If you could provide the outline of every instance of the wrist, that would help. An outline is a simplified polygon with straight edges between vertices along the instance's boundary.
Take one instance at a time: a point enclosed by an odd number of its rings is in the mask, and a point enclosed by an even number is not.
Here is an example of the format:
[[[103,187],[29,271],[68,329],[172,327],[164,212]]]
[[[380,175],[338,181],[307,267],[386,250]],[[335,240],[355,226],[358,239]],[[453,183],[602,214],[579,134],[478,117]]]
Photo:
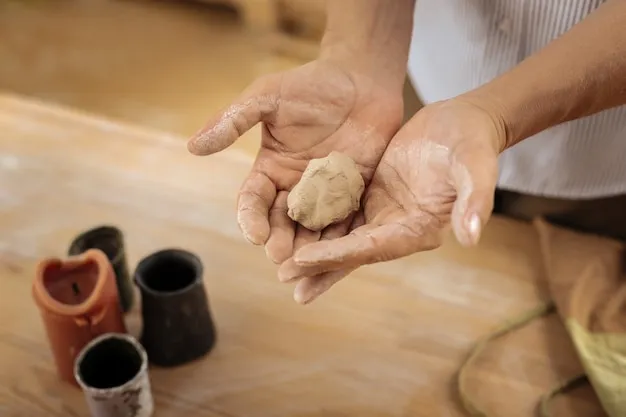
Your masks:
[[[321,43],[320,59],[334,63],[350,72],[366,76],[385,88],[401,91],[406,75],[409,47],[411,38],[415,0],[340,0],[342,1],[327,1],[327,17],[326,30]]]
[[[348,72],[369,78],[378,85],[387,89],[401,91],[405,80],[407,69],[408,52],[404,51],[401,45],[386,44],[386,46],[378,45],[376,41],[363,39],[356,40],[344,39],[338,40],[326,35],[320,49],[319,59],[336,65]]]
[[[505,127],[507,148],[536,134],[563,123],[578,119],[626,103],[626,80],[624,76],[626,64],[626,2],[617,0],[607,2],[568,31],[508,71],[482,86],[463,95],[468,99],[476,101],[499,117]]]
[[[493,147],[499,154],[516,143],[513,138],[514,137],[507,113],[503,107],[501,102],[495,99],[489,94],[485,94],[478,89],[461,95],[452,100],[470,105],[484,114],[493,126],[495,133]]]

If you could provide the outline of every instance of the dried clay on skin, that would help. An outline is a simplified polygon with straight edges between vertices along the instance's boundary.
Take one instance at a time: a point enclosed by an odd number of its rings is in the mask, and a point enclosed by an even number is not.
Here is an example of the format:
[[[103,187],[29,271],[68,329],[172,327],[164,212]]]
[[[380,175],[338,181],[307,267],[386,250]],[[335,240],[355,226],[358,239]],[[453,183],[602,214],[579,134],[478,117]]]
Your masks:
[[[359,208],[365,184],[356,164],[351,158],[334,150],[326,158],[314,159],[310,161],[300,180],[288,195],[288,216],[308,229],[314,231],[319,231],[331,224],[345,220],[348,216]]]

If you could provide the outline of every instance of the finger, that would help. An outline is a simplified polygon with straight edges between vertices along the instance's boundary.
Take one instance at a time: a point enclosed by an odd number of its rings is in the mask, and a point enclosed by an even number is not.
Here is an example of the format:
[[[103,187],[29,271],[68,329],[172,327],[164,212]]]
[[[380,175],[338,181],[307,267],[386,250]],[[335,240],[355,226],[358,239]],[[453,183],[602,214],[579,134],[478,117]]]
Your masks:
[[[308,245],[297,251],[294,256],[294,262],[298,265],[306,268],[309,276],[318,275],[313,272],[320,273],[333,270],[346,269],[379,262],[383,262],[399,258],[415,252],[432,249],[438,246],[441,238],[434,230],[438,230],[438,226],[426,223],[412,227],[402,223],[392,223],[379,226],[369,225],[362,226],[343,238],[318,242]],[[434,218],[428,221],[437,221]]]
[[[364,212],[363,210],[359,210],[355,215],[350,225],[349,230],[350,232],[362,226],[366,223],[365,218]]]
[[[288,217],[287,212],[287,199],[289,192],[280,190],[269,213],[269,219],[270,233],[265,248],[267,256],[271,261],[277,264],[280,264],[293,255],[295,230],[296,226],[295,222]]]
[[[280,282],[287,282],[310,275],[314,275],[319,274],[319,268],[308,268],[296,264],[293,258],[290,258],[283,262],[278,271],[278,277]],[[352,218],[345,219],[345,221],[329,226],[321,232],[320,240],[326,240],[338,238],[346,235],[352,223]],[[307,235],[301,239],[295,247],[294,252],[301,248],[306,244],[312,243],[318,240],[312,233],[307,233]]]
[[[350,274],[355,269],[346,269],[322,274],[314,277],[306,277],[299,281],[294,291],[294,299],[297,303],[304,304],[309,304],[331,288],[335,284]]]
[[[253,244],[258,245],[264,244],[267,240],[270,234],[269,211],[276,197],[276,190],[275,186],[269,178],[264,174],[258,171],[253,170],[242,186],[238,199],[238,224],[245,238]]]
[[[353,214],[343,221],[329,226],[324,229],[321,234],[320,240],[326,240],[333,239],[345,236],[349,231],[354,218]]]
[[[292,256],[282,263],[278,269],[277,275],[280,282],[288,282],[296,280],[308,276],[314,276],[327,271],[315,266],[312,267],[302,266],[297,264]]]
[[[452,212],[452,227],[458,242],[465,246],[471,246],[478,243],[483,228],[490,218],[493,209],[495,192],[498,173],[497,158],[484,150],[476,149],[455,155],[451,168],[451,176],[456,189],[457,197]]]
[[[280,78],[274,77],[265,77],[256,81],[229,106],[218,113],[199,131],[189,140],[187,146],[190,153],[197,155],[209,155],[220,151],[231,145],[241,136],[259,122],[270,122],[274,119],[278,109],[278,95]]]
[[[283,279],[290,280],[297,278],[302,278],[298,283],[294,291],[294,299],[301,304],[307,304],[313,301],[339,281],[350,274],[355,269],[350,269],[327,272],[314,276],[307,276],[307,267],[298,266],[291,258],[285,265],[282,271]],[[363,212],[359,211],[344,221],[327,227],[322,233],[320,240],[326,240],[338,238],[345,236],[348,231],[361,226],[365,223]],[[312,268],[311,273],[315,270],[319,270],[319,268]]]
[[[316,242],[320,239],[321,232],[314,232],[299,224],[297,225],[296,232],[296,236],[293,243],[293,250],[294,252],[310,243]],[[301,268],[293,262],[293,256],[292,256],[281,264],[278,270],[278,280],[281,282],[287,282],[303,276]]]
[[[308,244],[316,242],[320,239],[321,232],[312,231],[297,223],[296,233],[294,241],[293,252],[294,252]],[[292,256],[281,264],[278,270],[278,279],[282,282],[287,282],[303,276],[302,268],[295,264]]]
[[[321,235],[321,231],[314,231],[310,230],[299,224],[297,224],[296,232],[294,242],[294,251],[296,251],[307,244],[312,243],[318,241]]]

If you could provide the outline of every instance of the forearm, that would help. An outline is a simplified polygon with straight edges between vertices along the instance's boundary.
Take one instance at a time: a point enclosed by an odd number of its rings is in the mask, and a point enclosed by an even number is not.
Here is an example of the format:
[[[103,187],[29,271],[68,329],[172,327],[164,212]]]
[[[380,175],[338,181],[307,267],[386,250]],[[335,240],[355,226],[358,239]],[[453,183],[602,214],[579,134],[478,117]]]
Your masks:
[[[626,0],[609,0],[576,26],[510,71],[464,96],[481,104],[500,114],[506,133],[506,142],[502,148],[510,147],[522,140],[550,127],[626,103]]]
[[[367,72],[388,81],[400,89],[405,78],[409,47],[411,38],[415,0],[327,0],[327,22],[325,34],[321,46],[320,58],[338,61],[359,71]]]

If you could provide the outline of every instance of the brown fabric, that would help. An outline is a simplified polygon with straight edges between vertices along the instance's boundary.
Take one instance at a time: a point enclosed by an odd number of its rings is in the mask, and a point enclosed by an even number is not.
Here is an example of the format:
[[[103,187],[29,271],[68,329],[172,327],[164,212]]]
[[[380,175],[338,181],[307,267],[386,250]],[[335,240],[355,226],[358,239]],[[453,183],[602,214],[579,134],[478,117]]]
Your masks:
[[[620,240],[626,241],[626,195],[592,200],[570,200],[546,198],[538,196],[525,195],[499,189],[496,193],[496,202],[494,211],[499,214],[523,220],[531,220],[538,217],[542,217],[549,221],[550,223],[586,233],[596,234]]]
[[[624,245],[619,242],[593,235],[584,235],[563,228],[552,226],[543,220],[536,220],[535,225],[539,234],[548,286],[553,300],[562,317],[575,319],[581,326],[593,332],[626,332],[626,315],[624,310],[626,297],[626,287],[622,269]]]
[[[510,332],[518,333],[514,343],[507,345],[510,350],[526,342],[523,335],[530,338],[530,334],[517,329],[552,313],[554,307],[573,343],[582,370],[560,375],[561,383],[557,384],[541,398],[539,408],[542,416],[558,416],[551,411],[552,398],[559,395],[577,395],[568,392],[588,381],[591,385],[604,411],[611,417],[626,417],[626,275],[624,271],[624,257],[626,244],[602,236],[581,233],[551,224],[543,219],[535,219],[534,224],[536,229],[544,267],[539,282],[544,288],[537,292],[545,298],[537,299],[537,307],[504,322],[502,326],[479,340],[459,373],[458,385],[463,405],[470,416],[490,417],[489,411],[490,397],[471,395],[467,381],[475,370],[472,366],[479,354],[489,358],[489,350],[482,351],[486,344]],[[500,392],[489,395],[504,395]]]
[[[473,366],[479,357],[490,343],[499,338],[528,324],[534,320],[552,313],[554,310],[554,304],[549,302],[538,305],[537,307],[509,320],[504,321],[500,327],[482,338],[476,343],[460,369],[457,378],[457,388],[462,405],[467,414],[472,417],[489,417],[488,413],[484,411],[483,406],[477,403],[475,398],[471,394],[471,384],[468,377],[473,370]],[[548,394],[546,402],[558,392],[561,392],[561,387],[559,387]]]
[[[571,337],[586,373],[608,415],[612,417],[622,417],[626,415],[626,279],[624,273],[624,243],[603,237],[580,233],[554,226],[541,219],[534,222],[538,232],[544,262],[545,276],[551,297]]]

